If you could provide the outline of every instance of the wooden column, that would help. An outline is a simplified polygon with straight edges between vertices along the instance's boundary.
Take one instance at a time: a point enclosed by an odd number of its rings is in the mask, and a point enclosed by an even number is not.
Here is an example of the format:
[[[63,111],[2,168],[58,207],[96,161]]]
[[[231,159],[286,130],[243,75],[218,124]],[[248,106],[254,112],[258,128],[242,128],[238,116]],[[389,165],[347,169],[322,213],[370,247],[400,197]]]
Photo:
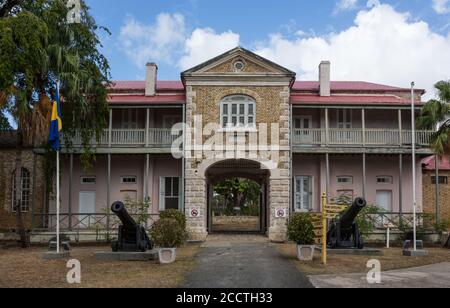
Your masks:
[[[401,227],[403,220],[403,154],[400,154],[399,157],[399,221]]]
[[[107,230],[109,233],[110,227],[110,221],[111,209],[110,211],[111,203],[111,158],[112,160],[111,154],[108,154],[107,157]]]
[[[361,112],[362,116],[362,142],[365,147],[366,144],[366,124],[365,113],[365,109],[363,108]]]
[[[400,108],[398,111],[398,117],[399,133],[399,146],[402,147],[403,145],[403,136],[402,119],[402,111]]]
[[[146,110],[146,124],[145,141],[145,146],[148,147],[149,145],[149,140],[150,118],[150,110],[148,107]]]
[[[329,110],[327,107],[325,110],[325,128],[326,132],[325,130],[326,145],[330,144],[329,143]]]
[[[112,145],[112,134],[113,118],[113,109],[109,109],[109,120],[108,137],[108,147],[111,147]]]
[[[363,153],[362,158],[363,165],[362,168],[362,178],[363,176],[362,183],[363,198],[366,198],[366,180],[367,176],[366,163],[366,153]]]
[[[327,153],[326,156],[326,190],[327,200],[329,203],[330,197],[330,160],[329,153]]]

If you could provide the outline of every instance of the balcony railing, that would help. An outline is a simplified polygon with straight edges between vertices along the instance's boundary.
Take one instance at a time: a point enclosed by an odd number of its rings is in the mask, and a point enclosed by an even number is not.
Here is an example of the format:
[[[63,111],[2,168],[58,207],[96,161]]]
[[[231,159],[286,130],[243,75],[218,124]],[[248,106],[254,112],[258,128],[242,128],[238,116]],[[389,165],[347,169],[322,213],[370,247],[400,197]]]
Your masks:
[[[171,147],[172,143],[180,136],[173,136],[171,129],[163,129],[156,128],[147,130],[145,129],[112,129],[111,131],[105,128],[98,143],[95,139],[91,141],[91,144],[100,147],[118,147],[125,146],[146,147],[144,146],[153,147]],[[82,142],[81,134],[77,133],[72,141],[73,146],[80,146]]]
[[[293,132],[293,144],[296,146],[320,146],[324,145],[337,146],[345,145],[350,146],[379,146],[406,147],[412,145],[412,131],[406,131],[379,129],[329,129],[328,131],[325,129],[295,129]],[[418,146],[424,147],[428,147],[430,143],[434,131],[416,131],[416,141]]]

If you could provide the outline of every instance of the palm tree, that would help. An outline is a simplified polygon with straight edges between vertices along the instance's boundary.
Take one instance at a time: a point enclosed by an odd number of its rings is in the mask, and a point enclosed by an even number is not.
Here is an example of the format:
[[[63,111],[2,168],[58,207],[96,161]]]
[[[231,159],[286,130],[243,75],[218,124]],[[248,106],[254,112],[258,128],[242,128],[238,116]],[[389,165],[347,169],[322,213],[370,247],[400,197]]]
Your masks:
[[[418,119],[418,127],[421,129],[429,129],[433,130],[438,128],[437,132],[432,135],[431,142],[431,146],[436,155],[440,157],[450,154],[450,81],[440,81],[435,86],[438,92],[438,99],[432,99],[424,106]]]

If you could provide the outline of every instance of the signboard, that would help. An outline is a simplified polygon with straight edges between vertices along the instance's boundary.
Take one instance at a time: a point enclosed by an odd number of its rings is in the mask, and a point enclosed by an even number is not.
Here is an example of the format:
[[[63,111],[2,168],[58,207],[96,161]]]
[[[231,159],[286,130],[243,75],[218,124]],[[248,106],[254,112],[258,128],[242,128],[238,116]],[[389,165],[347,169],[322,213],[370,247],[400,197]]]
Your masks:
[[[287,209],[283,208],[276,208],[275,211],[275,217],[278,218],[286,218],[287,216]]]
[[[192,218],[198,218],[200,216],[200,212],[198,208],[196,207],[192,207],[189,212],[189,217]]]

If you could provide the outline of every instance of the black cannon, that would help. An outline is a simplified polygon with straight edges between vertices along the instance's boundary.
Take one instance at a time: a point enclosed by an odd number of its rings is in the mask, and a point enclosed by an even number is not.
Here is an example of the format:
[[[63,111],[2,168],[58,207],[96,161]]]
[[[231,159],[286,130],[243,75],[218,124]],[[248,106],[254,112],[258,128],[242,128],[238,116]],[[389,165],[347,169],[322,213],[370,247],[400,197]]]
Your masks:
[[[125,205],[121,202],[115,202],[111,207],[112,212],[120,219],[122,223],[119,227],[118,236],[118,240],[112,242],[112,248],[113,252],[144,252],[148,250],[152,250],[154,245],[152,241],[149,238],[144,227],[136,223],[135,221],[129,214],[125,208]]]
[[[360,233],[358,224],[355,221],[356,218],[361,211],[361,210],[365,208],[367,204],[366,200],[360,198],[356,198],[351,207],[339,218],[332,221],[327,235],[327,244],[329,248],[333,249],[348,248],[353,249],[363,249],[364,245],[362,237]]]

